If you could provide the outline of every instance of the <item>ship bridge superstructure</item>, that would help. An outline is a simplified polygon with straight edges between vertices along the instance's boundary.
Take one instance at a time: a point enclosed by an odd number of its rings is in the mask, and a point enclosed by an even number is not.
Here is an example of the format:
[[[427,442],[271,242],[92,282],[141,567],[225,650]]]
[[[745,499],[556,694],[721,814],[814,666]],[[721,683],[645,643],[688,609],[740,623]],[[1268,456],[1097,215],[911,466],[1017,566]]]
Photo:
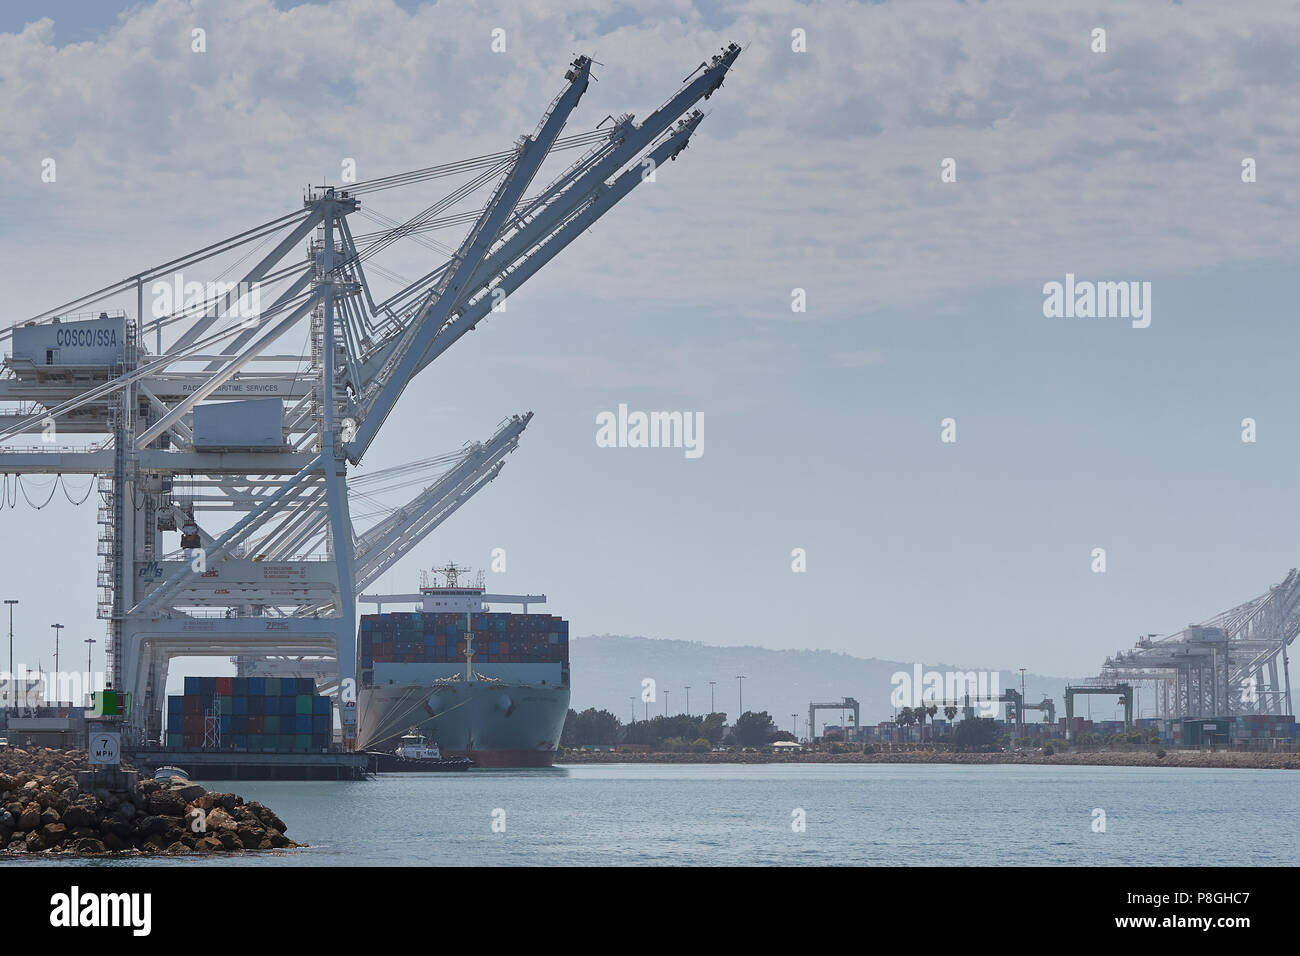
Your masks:
[[[733,43],[692,71],[677,92],[638,124],[628,112],[608,117],[590,131],[561,135],[592,80],[593,60],[576,56],[536,128],[503,151],[355,183],[310,188],[299,208],[60,304],[0,332],[7,353],[0,377],[0,471],[20,484],[26,475],[97,476],[99,616],[106,621],[108,681],[135,694],[128,743],[159,739],[168,664],[176,656],[230,656],[249,668],[268,658],[284,668],[332,672],[345,743],[353,739],[357,666],[356,597],[498,474],[531,420],[531,413],[507,416],[492,435],[444,456],[376,472],[356,471],[413,378],[503,306],[504,300],[616,205],[682,154],[704,117],[698,106],[718,89],[741,50]],[[447,191],[404,219],[372,209],[375,198],[446,186]],[[401,275],[383,255],[399,243],[425,261],[415,279]],[[402,503],[385,502],[366,481],[377,475],[394,486],[414,483],[419,492]]]

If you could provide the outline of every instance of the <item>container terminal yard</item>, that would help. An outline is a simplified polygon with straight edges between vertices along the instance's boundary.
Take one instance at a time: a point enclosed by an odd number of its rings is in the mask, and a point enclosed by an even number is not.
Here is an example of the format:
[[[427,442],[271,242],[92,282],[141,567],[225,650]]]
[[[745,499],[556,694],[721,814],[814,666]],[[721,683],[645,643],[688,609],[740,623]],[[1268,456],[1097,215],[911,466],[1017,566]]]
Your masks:
[[[106,622],[106,686],[123,693],[119,720],[123,750],[162,761],[171,750],[223,741],[223,762],[239,763],[235,743],[242,743],[249,768],[282,754],[284,766],[312,763],[312,773],[353,772],[362,751],[403,730],[391,700],[372,740],[357,736],[368,690],[358,671],[357,597],[499,473],[533,416],[507,415],[493,435],[453,453],[352,477],[409,383],[605,213],[682,154],[741,49],[734,42],[689,72],[680,89],[638,124],[630,112],[607,116],[588,131],[561,135],[592,81],[593,60],[577,56],[534,130],[499,152],[342,186],[312,187],[298,209],[15,323],[0,333],[6,352],[0,386],[0,468],[10,495],[25,494],[24,476],[92,476],[99,536],[98,616]],[[473,631],[489,625],[470,620],[462,680],[483,685],[484,711],[452,748],[476,751],[492,706],[517,725],[528,725],[530,694],[498,689],[490,658],[514,658],[492,634],[476,667]],[[171,660],[195,655],[234,658],[241,691],[189,694],[170,704],[166,692]],[[402,223],[375,215],[362,205],[373,194],[446,178],[459,185]],[[367,272],[392,278],[375,257],[402,239],[438,253],[426,273],[385,296],[373,289]],[[423,477],[421,493],[363,529],[352,518],[352,498]],[[549,623],[518,630],[530,653],[552,655]],[[554,751],[559,734],[548,727],[515,735],[533,750]],[[456,227],[469,229],[448,257],[428,234]],[[485,595],[481,589],[464,612],[489,613],[482,600],[526,603],[528,596]],[[553,179],[538,176],[545,160],[567,152],[578,158],[553,163]],[[216,282],[189,282],[199,270],[217,270]],[[563,705],[567,705],[567,627],[565,631]],[[15,717],[9,730],[42,730]],[[429,695],[410,702],[413,714],[432,702]],[[324,725],[338,728],[337,742],[322,738]],[[353,229],[356,218],[370,220],[373,231]]]
[[[741,50],[734,42],[691,71],[678,91],[639,124],[630,113],[608,116],[588,132],[561,134],[592,79],[593,60],[576,56],[535,129],[507,150],[343,186],[312,187],[298,209],[56,306],[0,331],[5,356],[0,381],[0,468],[9,497],[28,496],[24,476],[85,476],[99,526],[98,614],[105,622],[105,686],[122,693],[122,743],[143,767],[181,753],[228,774],[342,776],[364,773],[366,749],[387,748],[411,728],[443,737],[444,750],[492,765],[548,765],[558,746],[569,697],[568,621],[528,611],[546,596],[490,594],[444,568],[445,580],[404,595],[367,595],[363,592],[499,474],[532,420],[532,413],[507,415],[492,435],[453,452],[353,475],[411,381],[640,183],[682,154]],[[1120,702],[1126,716],[1106,733],[1152,728],[1170,745],[1201,746],[1251,740],[1295,741],[1288,649],[1300,628],[1300,575],[1295,570],[1261,596],[1164,638],[1149,635],[1106,660],[1097,676],[1068,688],[1060,704],[1009,690],[993,700],[1017,737],[1093,735],[1096,728],[1075,713],[1078,698],[1097,695]],[[85,731],[72,704],[14,713],[18,695],[58,700],[58,689],[8,681],[5,735],[70,742]],[[376,258],[399,240],[437,251],[428,233],[466,227],[454,251],[387,296],[374,290],[367,274],[390,276]],[[891,720],[871,731],[858,725],[856,699],[809,703],[808,736],[859,742],[912,740],[914,728]],[[446,178],[459,184],[443,197],[397,224],[364,209],[365,197]],[[165,692],[175,657],[227,657],[237,664],[234,678],[186,678],[182,696]],[[414,483],[421,491],[364,528],[353,518],[352,499]],[[982,700],[935,700],[918,728],[936,733]],[[854,720],[816,734],[817,710],[852,710]],[[218,269],[218,281],[190,284],[179,277],[196,269]],[[541,177],[544,162],[567,151],[578,157]],[[369,601],[379,610],[358,625],[358,603]],[[417,610],[383,612],[383,604],[417,604]],[[167,308],[158,308],[159,291],[175,286]],[[522,615],[495,612],[500,604],[522,606]],[[373,231],[353,231],[355,218],[370,220]]]

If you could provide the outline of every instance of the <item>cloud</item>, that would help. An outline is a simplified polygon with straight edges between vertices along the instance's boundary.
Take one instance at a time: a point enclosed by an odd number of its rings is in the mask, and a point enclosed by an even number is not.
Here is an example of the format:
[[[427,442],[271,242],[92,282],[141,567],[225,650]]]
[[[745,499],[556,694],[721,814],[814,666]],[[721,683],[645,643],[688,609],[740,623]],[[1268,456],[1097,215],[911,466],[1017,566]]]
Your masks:
[[[1068,270],[1130,277],[1294,255],[1300,125],[1300,37],[1291,5],[1196,8],[1108,4],[1086,12],[1029,2],[951,5],[937,18],[912,5],[733,3],[702,10],[682,1],[630,8],[598,0],[579,12],[557,13],[551,4],[472,3],[401,8],[390,0],[352,0],[279,9],[269,0],[188,3],[162,0],[133,8],[97,40],[58,47],[49,19],[0,37],[0,171],[12,192],[2,246],[19,273],[67,288],[66,260],[94,263],[81,277],[87,287],[293,208],[304,183],[337,178],[342,158],[356,158],[362,178],[502,149],[535,123],[574,52],[594,51],[603,64],[570,132],[628,108],[642,117],[672,93],[689,70],[732,37],[749,43],[687,152],[567,250],[548,271],[600,304],[632,299],[685,309],[720,302],[746,321],[788,320],[790,289],[807,288],[812,319],[847,321],[866,312],[940,302],[973,289],[1018,283],[1033,287]],[[397,253],[389,266],[408,275],[428,268],[427,252],[416,247]],[[15,304],[32,312],[51,304],[40,285],[19,290]],[[39,163],[47,155],[59,160],[57,186],[39,183]],[[1246,154],[1259,161],[1259,183],[1241,184],[1238,167]],[[1089,52],[1090,30],[1100,24],[1108,30],[1108,53]],[[421,207],[385,194],[379,207],[396,216]],[[957,183],[939,183],[939,160],[957,160]],[[189,51],[193,28],[206,29],[208,53]],[[791,52],[790,30],[807,31],[808,53]],[[507,53],[491,53],[491,30],[506,29]],[[96,224],[112,223],[114,249],[105,251]]]

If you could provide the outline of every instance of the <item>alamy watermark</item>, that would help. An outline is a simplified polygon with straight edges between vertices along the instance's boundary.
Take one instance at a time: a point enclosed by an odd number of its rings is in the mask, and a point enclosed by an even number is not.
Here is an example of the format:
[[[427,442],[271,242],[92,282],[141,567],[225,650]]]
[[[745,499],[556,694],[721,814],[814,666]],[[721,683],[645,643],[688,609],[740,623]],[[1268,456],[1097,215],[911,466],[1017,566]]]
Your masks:
[[[968,699],[973,710],[981,717],[995,717],[999,712],[1000,680],[998,671],[924,671],[921,663],[914,663],[912,672],[898,671],[892,675],[890,681],[893,688],[890,699],[891,705],[895,708],[923,706],[927,704],[949,702],[963,707]]]
[[[1050,281],[1043,285],[1043,315],[1049,318],[1129,318],[1133,328],[1147,328],[1151,322],[1151,282],[1076,280],[1074,273],[1067,273],[1064,282]]]
[[[686,459],[700,458],[704,452],[703,441],[703,412],[668,411],[629,411],[626,403],[620,403],[617,412],[603,411],[596,414],[596,443],[598,447],[639,448],[683,448]]]

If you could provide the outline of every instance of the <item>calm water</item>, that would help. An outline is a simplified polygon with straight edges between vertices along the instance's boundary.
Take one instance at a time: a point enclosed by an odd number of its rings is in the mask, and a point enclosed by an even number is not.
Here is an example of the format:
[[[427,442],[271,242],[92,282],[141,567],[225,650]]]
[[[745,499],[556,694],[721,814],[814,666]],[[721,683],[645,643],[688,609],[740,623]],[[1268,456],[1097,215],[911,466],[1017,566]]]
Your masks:
[[[355,783],[264,782],[213,783],[269,805],[287,822],[290,837],[313,845],[307,850],[212,861],[221,865],[502,865],[1045,864],[1138,865],[1295,864],[1300,857],[1300,775],[1295,772],[1205,769],[911,765],[779,765],[601,765],[526,771],[474,771],[458,774],[402,775]],[[792,809],[806,810],[807,832],[791,832]],[[1093,808],[1106,811],[1106,833],[1092,830]],[[505,810],[505,833],[492,832],[493,811]],[[161,858],[150,863],[192,865],[192,860]]]

